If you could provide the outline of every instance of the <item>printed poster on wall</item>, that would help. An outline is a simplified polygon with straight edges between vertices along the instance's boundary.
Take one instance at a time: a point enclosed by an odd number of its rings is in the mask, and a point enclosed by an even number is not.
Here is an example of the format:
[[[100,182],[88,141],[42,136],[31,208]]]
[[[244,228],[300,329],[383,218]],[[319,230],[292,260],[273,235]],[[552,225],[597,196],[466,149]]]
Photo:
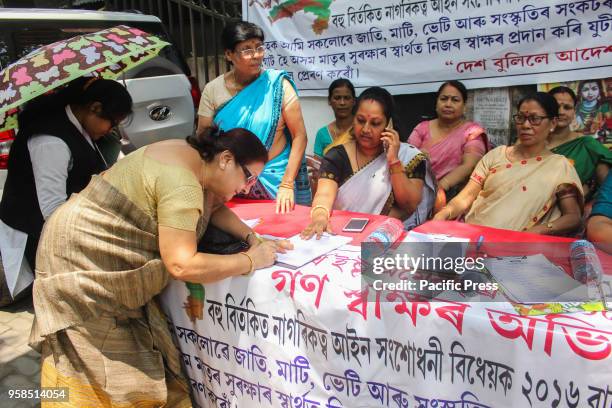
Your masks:
[[[578,132],[584,135],[590,135],[608,143],[608,139],[612,139],[612,77],[598,79],[591,79],[579,81],[562,82],[562,83],[557,82],[538,85],[538,90],[546,92],[557,86],[566,86],[573,90],[577,96],[576,113],[576,118],[573,124],[570,126],[571,130]]]
[[[511,110],[510,96],[508,88],[489,88],[485,89],[478,89],[473,92],[473,107],[474,105],[473,116],[474,120],[483,126],[487,131],[487,135],[491,143],[496,146],[507,144],[509,140],[510,114]]]

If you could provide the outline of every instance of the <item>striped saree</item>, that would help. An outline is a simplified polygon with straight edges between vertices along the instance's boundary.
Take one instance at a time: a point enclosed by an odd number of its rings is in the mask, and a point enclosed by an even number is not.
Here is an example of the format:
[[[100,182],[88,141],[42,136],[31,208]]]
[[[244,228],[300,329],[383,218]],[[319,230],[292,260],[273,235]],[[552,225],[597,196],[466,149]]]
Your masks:
[[[168,329],[166,317],[157,304],[156,297],[168,283],[169,276],[159,256],[157,223],[100,176],[94,176],[88,186],[79,194],[75,194],[46,221],[38,250],[36,274],[33,290],[35,317],[29,343],[42,353],[41,387],[69,387],[70,402],[48,404],[42,406],[107,407],[191,406],[188,387],[182,375],[178,352]],[[210,218],[212,200],[205,199],[204,214],[198,225],[198,237],[202,235]]]

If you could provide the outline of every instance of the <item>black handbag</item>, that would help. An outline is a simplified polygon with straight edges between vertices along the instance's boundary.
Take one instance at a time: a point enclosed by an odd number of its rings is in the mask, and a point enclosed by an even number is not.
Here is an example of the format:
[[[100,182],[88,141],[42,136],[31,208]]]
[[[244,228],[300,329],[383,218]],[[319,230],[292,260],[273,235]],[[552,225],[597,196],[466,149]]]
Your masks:
[[[203,236],[198,243],[198,250],[199,252],[224,255],[225,254],[233,254],[247,250],[248,250],[249,246],[245,241],[238,239],[215,226],[211,224],[209,224]]]

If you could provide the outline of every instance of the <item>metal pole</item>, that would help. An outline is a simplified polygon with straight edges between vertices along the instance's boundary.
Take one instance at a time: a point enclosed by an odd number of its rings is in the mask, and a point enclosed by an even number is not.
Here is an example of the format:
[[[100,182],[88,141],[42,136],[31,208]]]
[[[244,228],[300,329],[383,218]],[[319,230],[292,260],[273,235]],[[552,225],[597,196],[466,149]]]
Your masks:
[[[207,40],[206,39],[206,23],[204,14],[200,11],[200,23],[201,21],[200,28],[201,34],[203,47],[204,61],[204,68],[205,82],[209,82],[209,63],[208,59],[209,57]]]
[[[194,23],[193,10],[190,6],[189,11],[190,33],[192,54],[194,61],[195,77],[197,81],[199,87],[199,78],[198,61],[198,57],[196,44],[195,37],[195,30]]]

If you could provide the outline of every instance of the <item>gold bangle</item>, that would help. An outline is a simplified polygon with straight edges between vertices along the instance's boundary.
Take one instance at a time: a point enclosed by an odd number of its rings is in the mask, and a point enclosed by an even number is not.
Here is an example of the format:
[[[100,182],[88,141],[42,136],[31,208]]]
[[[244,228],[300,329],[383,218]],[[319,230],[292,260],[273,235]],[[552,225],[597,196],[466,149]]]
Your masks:
[[[248,253],[244,252],[239,252],[239,254],[241,254],[247,257],[250,263],[250,267],[248,272],[241,275],[246,276],[247,276],[251,274],[254,270],[254,262],[252,258]]]
[[[313,213],[316,209],[320,208],[325,210],[328,219],[331,217],[330,210],[326,207],[322,205],[317,205],[313,207],[312,206],[310,213],[310,217],[312,220]]]
[[[293,181],[289,182],[287,181],[283,181],[279,184],[279,188],[283,188],[294,189]]]

